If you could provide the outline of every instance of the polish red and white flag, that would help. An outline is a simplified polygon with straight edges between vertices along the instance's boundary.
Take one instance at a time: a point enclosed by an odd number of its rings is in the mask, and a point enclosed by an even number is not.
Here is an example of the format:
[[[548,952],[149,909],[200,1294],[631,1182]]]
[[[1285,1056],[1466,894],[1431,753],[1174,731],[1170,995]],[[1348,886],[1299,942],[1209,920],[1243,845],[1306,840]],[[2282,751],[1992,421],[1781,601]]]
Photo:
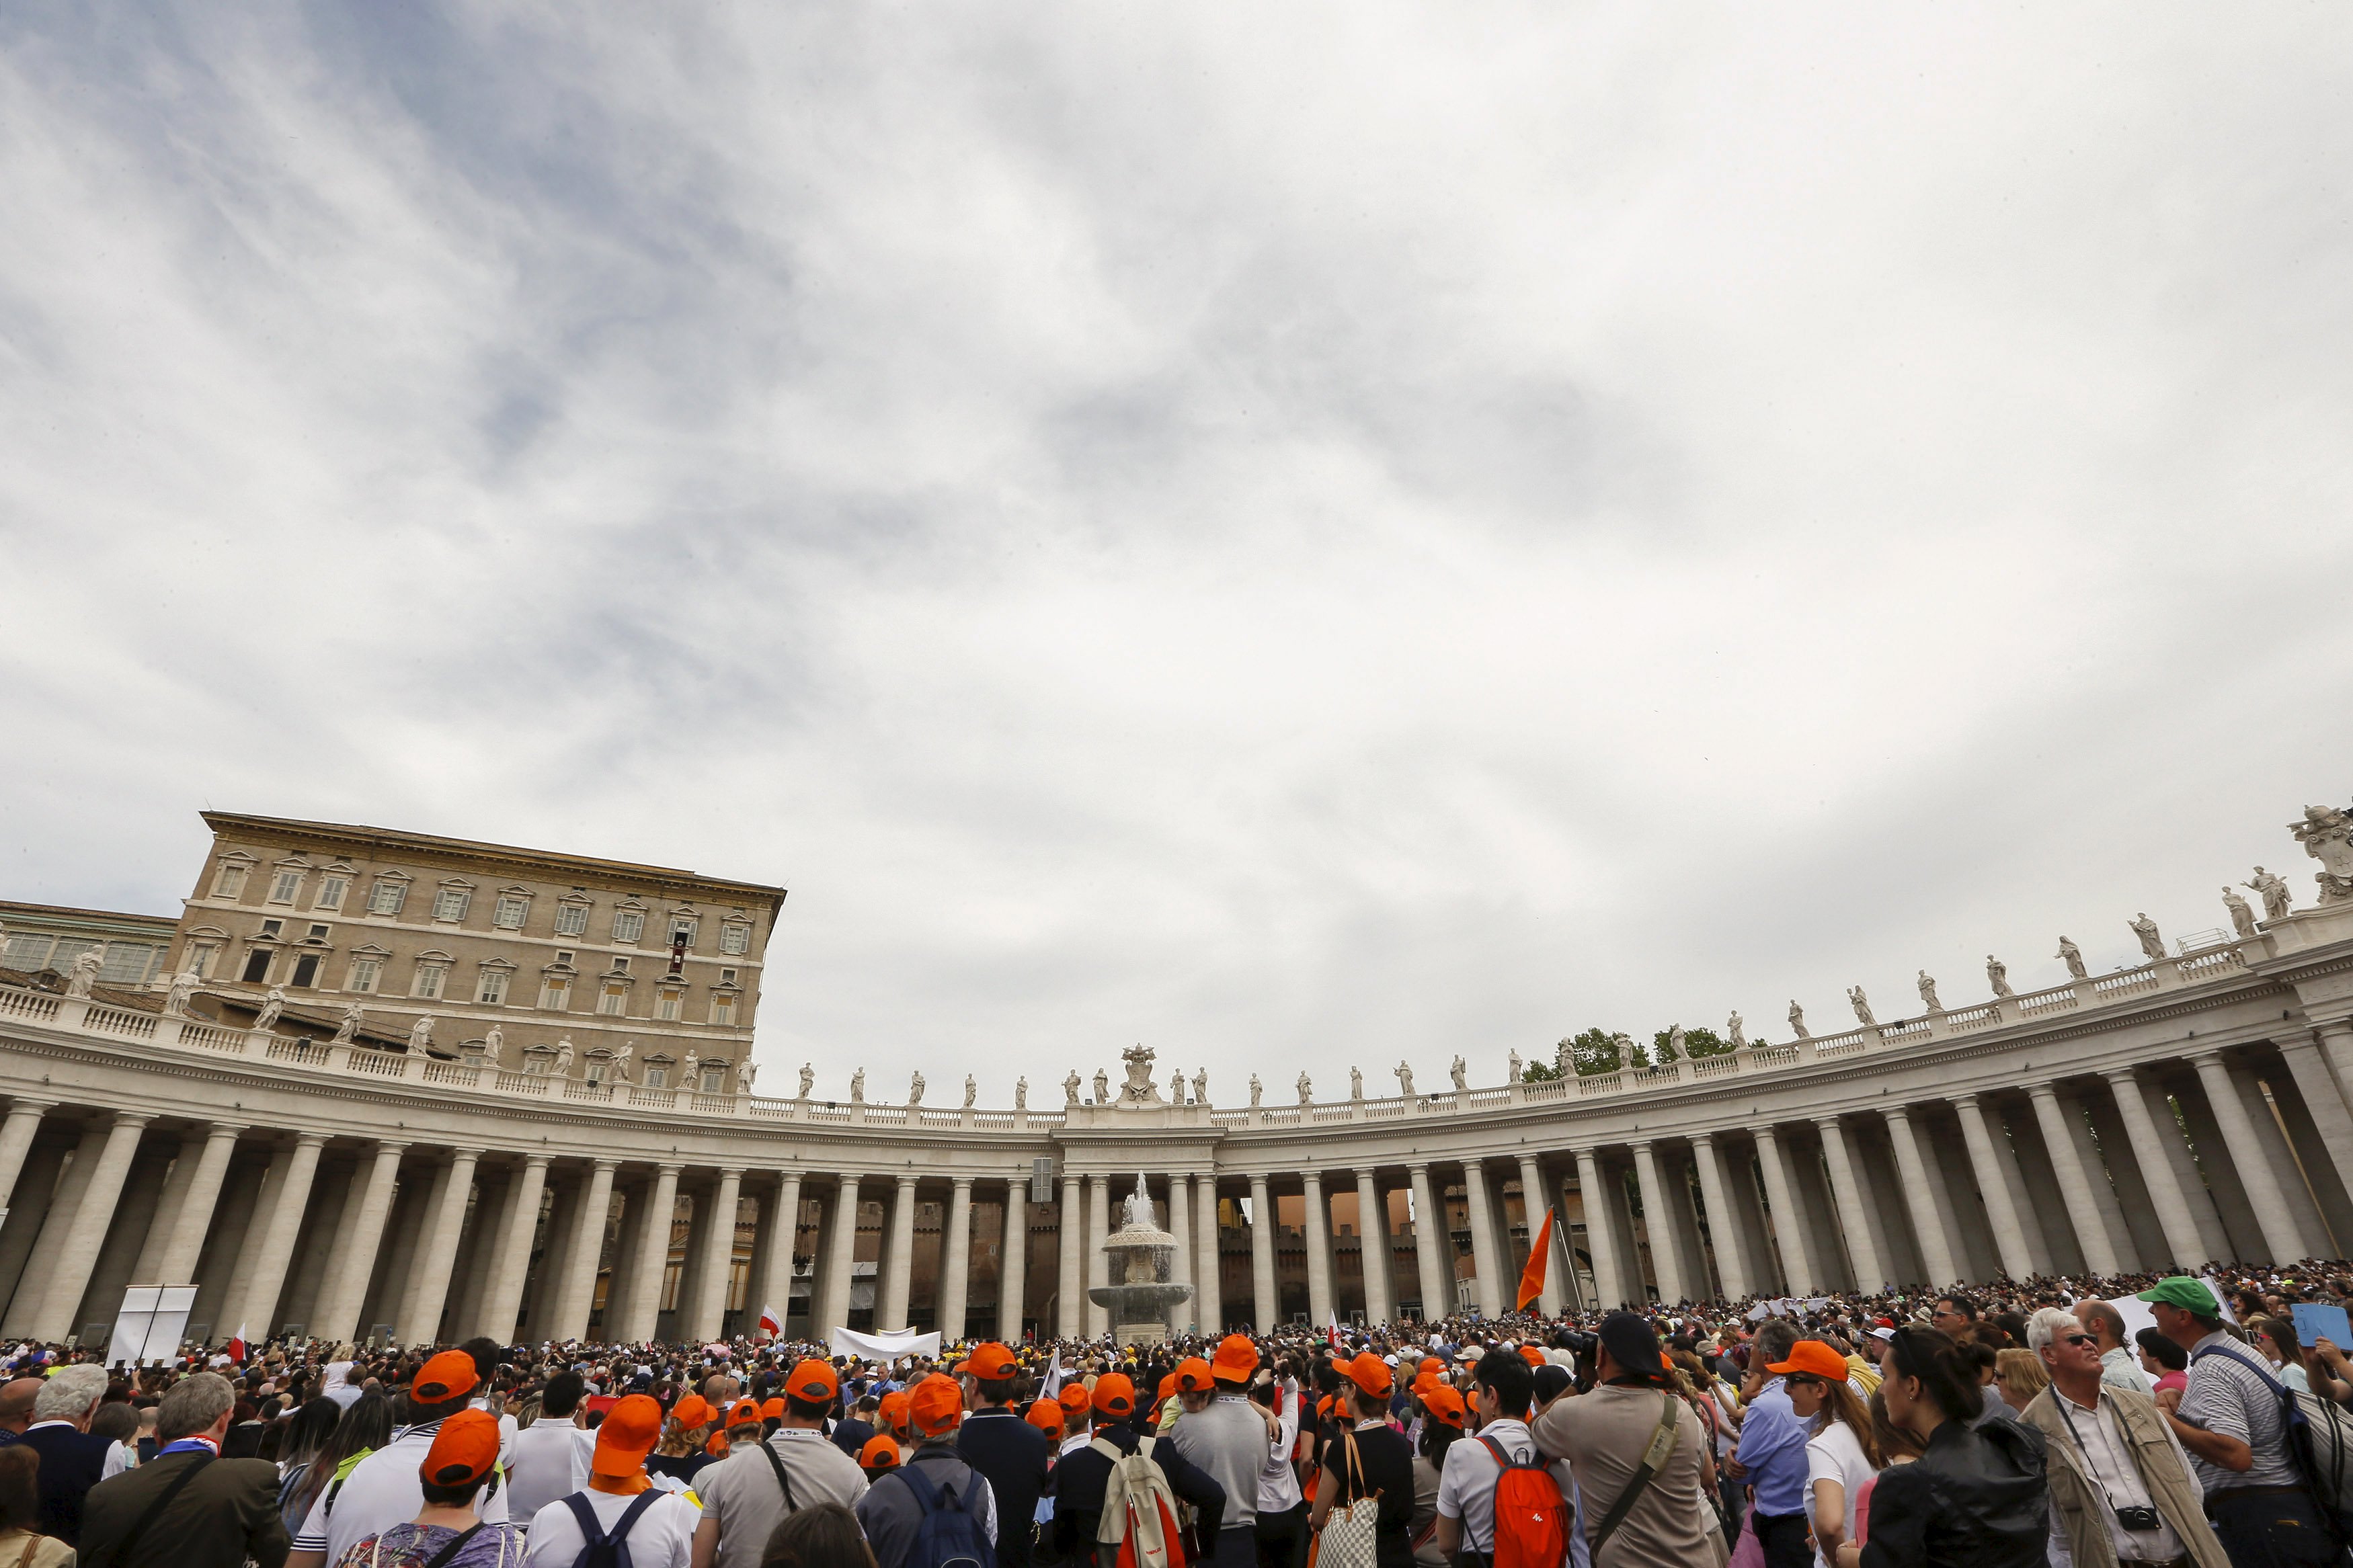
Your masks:
[[[772,1337],[780,1336],[783,1325],[774,1307],[763,1307],[758,1324],[759,1329]]]
[[[248,1350],[244,1323],[240,1323],[238,1330],[230,1339],[226,1348],[226,1353],[235,1362],[241,1364],[248,1359]]]

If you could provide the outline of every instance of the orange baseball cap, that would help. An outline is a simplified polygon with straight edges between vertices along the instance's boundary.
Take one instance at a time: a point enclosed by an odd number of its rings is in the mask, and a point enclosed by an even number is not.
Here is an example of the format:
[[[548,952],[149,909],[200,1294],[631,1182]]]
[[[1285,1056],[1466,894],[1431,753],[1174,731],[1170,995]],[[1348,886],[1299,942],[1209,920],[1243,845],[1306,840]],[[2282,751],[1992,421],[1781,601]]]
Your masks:
[[[1444,1384],[1436,1384],[1420,1394],[1422,1404],[1433,1419],[1458,1429],[1463,1426],[1466,1417],[1464,1402],[1460,1393],[1451,1387]]]
[[[1134,1412],[1136,1403],[1134,1388],[1131,1379],[1123,1373],[1112,1373],[1099,1376],[1092,1391],[1092,1403],[1095,1411],[1116,1419],[1124,1418]]]
[[[895,1390],[880,1397],[877,1413],[886,1429],[895,1431],[905,1430],[910,1394],[906,1390]]]
[[[1213,1376],[1219,1381],[1246,1382],[1258,1367],[1259,1356],[1253,1342],[1245,1335],[1230,1334],[1221,1341],[1215,1354],[1213,1364]]]
[[[1541,1349],[1533,1345],[1524,1344],[1519,1347],[1519,1354],[1532,1368],[1548,1364]]]
[[[911,1393],[909,1404],[910,1426],[919,1437],[934,1436],[955,1428],[963,1413],[964,1392],[953,1378],[935,1373],[925,1377]]]
[[[1383,1396],[1389,1393],[1394,1384],[1392,1372],[1383,1358],[1366,1350],[1349,1361],[1335,1363],[1340,1371],[1366,1393]]]
[[[1172,1373],[1165,1375],[1155,1389],[1155,1404],[1166,1400],[1177,1389],[1177,1378],[1176,1373]]]
[[[860,1451],[858,1460],[863,1468],[871,1471],[896,1468],[900,1461],[900,1448],[894,1438],[887,1434],[879,1434],[866,1441]]]
[[[497,1464],[500,1438],[500,1421],[484,1410],[467,1409],[444,1419],[418,1471],[421,1480],[431,1485],[452,1487],[477,1481]]]
[[[1061,1405],[1054,1400],[1039,1399],[1031,1404],[1024,1417],[1028,1422],[1058,1439],[1063,1435],[1065,1428],[1064,1412]]]
[[[678,1400],[670,1414],[684,1429],[692,1430],[709,1424],[713,1417],[713,1413],[708,1402],[700,1394],[689,1394]]]
[[[410,1387],[412,1399],[423,1404],[438,1405],[470,1393],[480,1380],[474,1359],[463,1351],[454,1350],[440,1352],[423,1363]]]
[[[1828,1344],[1819,1341],[1800,1340],[1794,1346],[1787,1361],[1778,1363],[1768,1363],[1767,1370],[1776,1374],[1794,1373],[1821,1377],[1835,1382],[1846,1382],[1851,1372],[1842,1357]]]
[[[1091,1407],[1092,1398],[1090,1392],[1083,1384],[1073,1381],[1060,1390],[1058,1401],[1068,1420],[1074,1421],[1087,1413]]]
[[[759,1403],[748,1397],[740,1398],[728,1409],[725,1425],[731,1428],[748,1424],[756,1424],[762,1421],[763,1414]]]
[[[598,1428],[591,1468],[592,1474],[610,1478],[626,1478],[638,1473],[659,1439],[662,1419],[660,1406],[650,1395],[630,1394],[617,1401]]]
[[[1174,1387],[1183,1393],[1197,1393],[1209,1390],[1213,1383],[1212,1368],[1208,1362],[1198,1357],[1188,1357],[1179,1363],[1173,1375]]]
[[[786,1391],[789,1395],[811,1402],[829,1402],[839,1396],[839,1385],[836,1373],[828,1363],[821,1360],[807,1359],[798,1363],[786,1379]]]
[[[1438,1358],[1433,1356],[1425,1356],[1420,1360],[1418,1370],[1420,1374],[1435,1377],[1441,1375],[1444,1370],[1443,1363]]]
[[[763,1418],[783,1419],[787,1413],[786,1402],[781,1395],[767,1399],[759,1408]]]
[[[954,1370],[957,1374],[969,1375],[983,1381],[998,1381],[1013,1377],[1018,1371],[1018,1364],[1012,1352],[1001,1342],[988,1342],[976,1346]]]

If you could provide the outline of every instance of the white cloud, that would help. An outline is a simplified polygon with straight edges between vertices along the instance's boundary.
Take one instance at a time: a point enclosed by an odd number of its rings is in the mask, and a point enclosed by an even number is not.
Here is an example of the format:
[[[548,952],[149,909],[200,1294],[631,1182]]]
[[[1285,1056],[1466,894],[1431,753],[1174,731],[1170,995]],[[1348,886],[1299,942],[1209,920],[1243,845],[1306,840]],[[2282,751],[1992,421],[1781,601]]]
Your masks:
[[[930,7],[602,18],[518,6],[21,18],[0,25],[0,532],[14,763],[3,805],[15,896],[168,910],[195,869],[199,805],[362,820],[690,865],[793,888],[772,961],[762,1056],[1046,1083],[1139,1038],[1231,1090],[1250,1070],[1482,1063],[1596,1022],[1637,1031],[1743,1012],[1770,1033],[1793,993],[1827,1021],[1857,980],[1894,1016],[1922,963],[1965,998],[1989,948],[2031,984],[2063,930],[2113,962],[2139,908],[2174,931],[2221,924],[2217,882],[2297,860],[2279,826],[2304,801],[2347,795],[2348,215],[2345,35],[2287,7],[2205,26],[2118,7],[2024,16],[1315,7],[1271,14]]]

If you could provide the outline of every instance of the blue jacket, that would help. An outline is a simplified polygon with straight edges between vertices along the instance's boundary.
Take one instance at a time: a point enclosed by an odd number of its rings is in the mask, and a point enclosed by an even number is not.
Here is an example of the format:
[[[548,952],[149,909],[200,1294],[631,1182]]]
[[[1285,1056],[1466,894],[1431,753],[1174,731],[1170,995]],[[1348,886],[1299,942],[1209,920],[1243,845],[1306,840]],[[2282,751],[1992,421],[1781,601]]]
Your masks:
[[[1018,1568],[1030,1560],[1029,1544],[1037,1505],[1047,1479],[1051,1446],[1045,1433],[1008,1409],[981,1409],[967,1415],[960,1429],[956,1446],[958,1455],[989,1481],[999,1518],[998,1563],[1009,1568]]]
[[[1810,1436],[1807,1423],[1795,1415],[1781,1379],[1777,1376],[1761,1391],[1743,1418],[1736,1443],[1736,1456],[1745,1469],[1757,1511],[1771,1518],[1803,1512],[1809,1464],[1805,1447]]]
[[[78,1546],[85,1495],[100,1480],[112,1441],[61,1424],[33,1426],[19,1440],[40,1454],[37,1479],[39,1505],[37,1530]]]

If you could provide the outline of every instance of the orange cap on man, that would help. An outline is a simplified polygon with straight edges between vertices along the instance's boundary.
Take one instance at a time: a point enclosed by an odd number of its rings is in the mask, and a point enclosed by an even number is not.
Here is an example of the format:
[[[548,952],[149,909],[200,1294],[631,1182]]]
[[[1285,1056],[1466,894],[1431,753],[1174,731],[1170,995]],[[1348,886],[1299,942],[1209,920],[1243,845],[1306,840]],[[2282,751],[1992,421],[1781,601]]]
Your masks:
[[[648,1394],[629,1394],[617,1401],[598,1428],[591,1466],[591,1476],[622,1479],[639,1472],[659,1437],[663,1415],[658,1403]]]
[[[1259,1358],[1255,1343],[1245,1335],[1229,1334],[1220,1342],[1212,1363],[1213,1377],[1219,1382],[1247,1383],[1258,1366]]]
[[[954,1378],[934,1372],[921,1381],[911,1393],[908,1411],[910,1426],[919,1440],[941,1436],[957,1427],[963,1413],[964,1391]]]

